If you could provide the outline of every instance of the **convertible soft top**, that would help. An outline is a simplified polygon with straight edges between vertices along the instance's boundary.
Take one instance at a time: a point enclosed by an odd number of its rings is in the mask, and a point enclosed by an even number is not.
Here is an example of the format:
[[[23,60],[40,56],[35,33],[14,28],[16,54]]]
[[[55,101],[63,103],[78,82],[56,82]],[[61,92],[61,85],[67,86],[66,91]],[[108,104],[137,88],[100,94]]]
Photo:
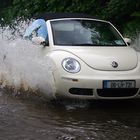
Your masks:
[[[39,19],[40,18],[46,20],[56,19],[63,18],[88,18],[97,19],[97,18],[90,15],[85,14],[81,13],[44,13],[46,14],[41,14],[37,16],[35,16],[35,19]]]

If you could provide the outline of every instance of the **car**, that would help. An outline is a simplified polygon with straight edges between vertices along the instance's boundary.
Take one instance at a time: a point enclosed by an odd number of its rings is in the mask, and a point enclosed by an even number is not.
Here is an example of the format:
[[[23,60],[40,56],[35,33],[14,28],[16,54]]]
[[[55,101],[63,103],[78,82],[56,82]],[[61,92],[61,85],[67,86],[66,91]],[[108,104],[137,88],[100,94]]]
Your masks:
[[[48,32],[48,39],[47,46],[43,48],[45,53],[48,61],[49,61],[53,76],[55,85],[55,98],[85,99],[89,100],[100,99],[129,99],[140,98],[140,53],[135,50],[130,44],[130,38],[124,38],[119,31],[115,28],[113,24],[107,21],[92,17],[93,16],[82,14],[78,14],[66,13],[64,14],[50,14],[40,17],[45,19]]]

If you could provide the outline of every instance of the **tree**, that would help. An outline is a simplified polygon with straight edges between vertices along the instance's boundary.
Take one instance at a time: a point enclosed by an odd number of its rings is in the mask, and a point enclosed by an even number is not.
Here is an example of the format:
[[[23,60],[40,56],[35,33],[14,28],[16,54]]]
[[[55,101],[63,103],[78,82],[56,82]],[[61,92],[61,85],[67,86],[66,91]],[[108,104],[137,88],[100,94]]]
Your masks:
[[[12,21],[16,19],[30,18],[34,16],[35,15],[46,12],[70,12],[85,13],[98,17],[102,19],[108,20],[110,21],[118,27],[120,31],[129,34],[128,32],[136,31],[137,29],[139,32],[140,24],[139,26],[140,20],[140,16],[138,16],[140,12],[139,10],[140,8],[140,4],[139,0],[101,0],[72,0],[64,0],[66,1],[58,0],[9,0],[1,0],[1,4],[5,7],[0,9],[0,17],[1,21],[0,22],[5,24],[8,23],[8,24]],[[128,30],[130,27],[134,27],[134,29]]]

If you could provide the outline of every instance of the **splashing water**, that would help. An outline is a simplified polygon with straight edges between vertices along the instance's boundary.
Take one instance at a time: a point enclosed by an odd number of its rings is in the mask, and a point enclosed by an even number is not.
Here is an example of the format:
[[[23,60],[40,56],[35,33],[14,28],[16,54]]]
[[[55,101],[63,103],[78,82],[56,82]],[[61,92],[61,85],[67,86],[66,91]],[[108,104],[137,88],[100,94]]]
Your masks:
[[[138,34],[136,40],[135,38],[134,42],[132,46],[138,51],[140,51],[140,34]]]
[[[0,78],[0,82],[1,88],[10,87],[17,91],[21,89],[25,91],[31,90],[32,92],[37,91],[43,93],[50,98],[55,96],[54,93],[55,89],[52,72],[50,68],[50,65],[44,53],[43,48],[40,46],[35,45],[28,41],[23,40],[21,36],[22,36],[25,29],[28,25],[27,22],[20,22],[16,28],[10,29],[10,27],[0,28]]]

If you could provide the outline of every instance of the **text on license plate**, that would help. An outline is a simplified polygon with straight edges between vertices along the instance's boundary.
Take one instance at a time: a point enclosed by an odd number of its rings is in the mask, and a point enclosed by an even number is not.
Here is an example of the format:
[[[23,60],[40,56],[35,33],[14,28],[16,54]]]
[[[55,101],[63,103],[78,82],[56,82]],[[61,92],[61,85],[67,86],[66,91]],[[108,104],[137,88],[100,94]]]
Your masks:
[[[103,88],[135,88],[135,84],[136,84],[135,80],[104,80],[103,83]]]

